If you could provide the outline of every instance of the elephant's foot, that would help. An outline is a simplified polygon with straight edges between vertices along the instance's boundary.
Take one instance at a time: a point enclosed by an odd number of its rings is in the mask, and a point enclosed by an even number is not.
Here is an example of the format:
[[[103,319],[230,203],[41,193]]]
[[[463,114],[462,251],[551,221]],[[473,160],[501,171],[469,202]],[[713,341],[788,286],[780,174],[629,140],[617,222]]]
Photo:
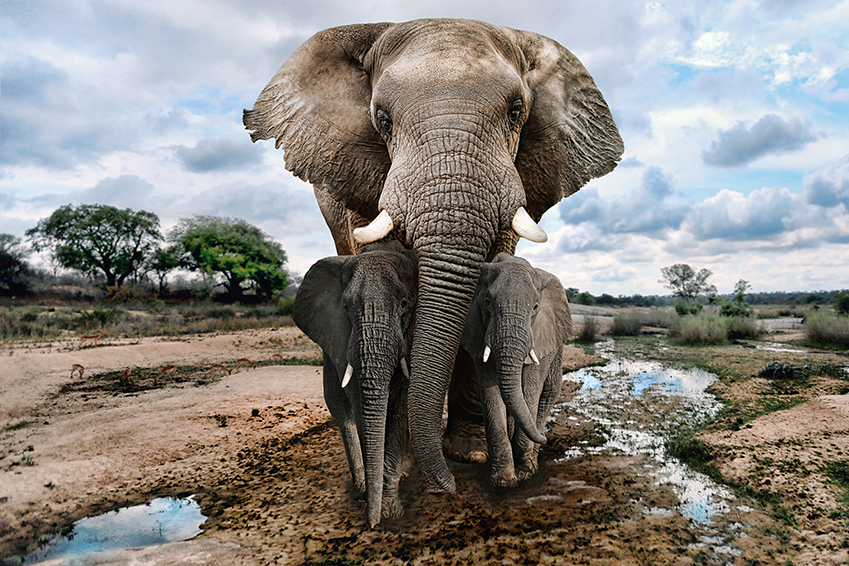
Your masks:
[[[538,463],[536,458],[533,458],[533,460],[523,461],[516,465],[516,475],[519,481],[525,481],[529,479],[537,473],[539,469]]]
[[[490,476],[490,480],[493,486],[501,488],[507,488],[516,486],[519,480],[513,470],[509,468],[506,468],[501,470],[493,470]]]
[[[403,516],[404,512],[404,509],[399,498],[397,492],[396,494],[384,497],[382,501],[381,510],[381,519],[397,519]]]
[[[443,453],[449,458],[455,461],[470,463],[483,464],[488,461],[488,454],[485,436],[482,438],[475,436],[467,436],[446,431],[442,439]]]
[[[443,453],[449,458],[456,461],[481,464],[488,462],[488,453],[482,407],[479,398],[474,363],[471,357],[461,348],[458,353],[448,393],[448,420],[447,427],[442,439]]]
[[[365,499],[366,493],[366,486],[365,479],[358,481],[355,479],[351,485],[351,494],[355,500],[361,500]]]

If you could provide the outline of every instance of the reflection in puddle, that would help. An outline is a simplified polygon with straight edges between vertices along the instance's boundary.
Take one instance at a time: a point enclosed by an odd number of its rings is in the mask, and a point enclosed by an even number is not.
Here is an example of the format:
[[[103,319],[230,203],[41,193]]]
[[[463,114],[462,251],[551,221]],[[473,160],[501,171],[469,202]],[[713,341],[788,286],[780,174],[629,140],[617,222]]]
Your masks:
[[[124,508],[98,516],[81,519],[75,523],[72,533],[66,537],[58,537],[27,557],[24,563],[30,564],[48,559],[74,564],[101,563],[92,554],[112,550],[137,548],[191,539],[203,531],[198,527],[207,519],[191,496],[185,499],[157,498],[148,504]]]
[[[607,365],[584,369],[564,375],[564,380],[583,383],[573,400],[555,408],[556,412],[567,409],[599,424],[604,431],[605,443],[598,447],[574,446],[567,450],[561,461],[592,454],[613,453],[645,456],[649,463],[649,473],[657,478],[658,484],[670,484],[680,499],[679,512],[696,523],[707,526],[714,515],[728,512],[732,494],[724,487],[715,483],[703,474],[696,472],[666,453],[665,439],[683,426],[690,426],[714,416],[722,405],[704,390],[716,379],[714,375],[699,369],[684,370],[669,368],[655,362],[622,360],[612,356],[612,342],[597,346],[597,353],[611,360]]]

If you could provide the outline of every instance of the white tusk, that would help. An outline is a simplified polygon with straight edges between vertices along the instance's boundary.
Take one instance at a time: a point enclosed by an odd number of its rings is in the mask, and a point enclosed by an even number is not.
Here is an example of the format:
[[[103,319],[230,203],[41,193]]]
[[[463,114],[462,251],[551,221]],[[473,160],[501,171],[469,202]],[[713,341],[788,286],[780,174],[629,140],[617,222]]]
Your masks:
[[[342,384],[342,388],[345,388],[346,386],[349,382],[353,374],[354,369],[353,368],[351,364],[348,364],[343,378]]]
[[[386,210],[382,210],[380,213],[368,226],[354,229],[353,234],[354,238],[361,244],[366,244],[377,241],[385,237],[393,230],[394,226],[392,219]]]
[[[540,365],[539,359],[537,357],[533,349],[531,349],[529,355],[531,356],[530,357],[536,365]]]
[[[402,372],[405,378],[409,379],[410,376],[409,371],[408,365],[406,360],[407,359],[402,357],[400,363]]]
[[[483,362],[487,362],[488,359],[491,352],[489,345],[486,345],[483,354]]]
[[[536,243],[543,243],[547,241],[547,235],[528,214],[524,207],[519,207],[512,221],[512,228],[519,236]]]

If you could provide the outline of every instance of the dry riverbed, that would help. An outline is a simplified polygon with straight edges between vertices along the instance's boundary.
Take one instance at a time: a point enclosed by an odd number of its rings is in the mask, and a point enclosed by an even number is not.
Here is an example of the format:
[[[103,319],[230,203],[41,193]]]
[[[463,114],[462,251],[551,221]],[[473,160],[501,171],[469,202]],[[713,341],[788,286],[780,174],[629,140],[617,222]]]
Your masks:
[[[834,354],[793,354],[744,349],[698,349],[701,365],[734,368],[714,386],[719,396],[734,396],[753,410],[736,415],[720,414],[719,425],[693,437],[711,453],[707,461],[725,477],[751,489],[707,525],[698,525],[677,511],[678,494],[646,471],[645,457],[611,450],[572,458],[562,457],[571,447],[603,445],[606,429],[564,405],[578,393],[580,384],[565,382],[561,410],[549,432],[540,475],[512,491],[489,488],[485,466],[450,463],[459,488],[455,497],[428,496],[415,469],[401,485],[406,515],[370,531],[364,528],[361,502],[353,500],[341,440],[323,403],[320,366],[290,364],[318,358],[318,349],[293,327],[229,334],[107,342],[81,350],[58,344],[3,350],[0,374],[0,556],[11,564],[36,545],[40,537],[66,528],[78,519],[163,496],[195,496],[208,518],[202,534],[189,541],[111,553],[102,563],[121,564],[522,564],[784,564],[844,564],[847,559],[847,509],[843,492],[828,472],[829,463],[849,460],[849,418],[845,379],[813,372],[792,392],[771,390],[774,384],[756,373],[767,362],[846,364]],[[568,371],[601,361],[579,348],[565,347]],[[258,367],[226,376],[212,370],[212,363],[232,367],[245,356]],[[692,349],[663,349],[667,362],[687,364]],[[654,342],[636,342],[628,355],[640,357],[659,350]],[[786,410],[758,414],[766,398],[788,401]],[[175,374],[153,381],[162,367],[176,364]],[[68,377],[75,362],[85,367],[84,379]],[[125,367],[131,367],[131,385],[121,385],[119,379]]]

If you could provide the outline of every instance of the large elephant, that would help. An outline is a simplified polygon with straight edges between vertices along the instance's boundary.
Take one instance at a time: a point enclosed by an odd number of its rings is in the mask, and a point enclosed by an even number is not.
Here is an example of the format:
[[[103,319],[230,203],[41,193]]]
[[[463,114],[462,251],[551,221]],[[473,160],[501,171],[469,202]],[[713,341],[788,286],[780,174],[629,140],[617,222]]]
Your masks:
[[[294,321],[301,330],[322,347],[324,354],[324,392],[326,403],[342,435],[356,492],[365,492],[367,523],[373,528],[382,518],[397,518],[404,512],[398,494],[402,462],[408,446],[407,396],[408,392],[408,368],[406,360],[410,353],[417,286],[416,263],[412,253],[397,241],[370,245],[358,256],[335,256],[322,259],[310,268],[299,287],[293,313]]]
[[[475,362],[480,398],[483,408],[492,484],[508,488],[536,473],[539,445],[545,442],[543,428],[561,388],[563,345],[572,329],[571,315],[565,291],[559,279],[546,271],[534,268],[524,259],[500,252],[492,261],[483,266],[462,338],[462,345],[472,356]]]
[[[554,40],[535,34],[468,20],[432,19],[398,23],[357,24],[319,31],[292,54],[260,94],[252,110],[245,110],[244,122],[253,140],[274,138],[285,153],[286,167],[312,185],[340,254],[357,253],[361,244],[390,234],[417,252],[419,275],[417,318],[412,351],[409,418],[414,451],[431,492],[454,492],[454,480],[443,457],[440,439],[443,405],[469,307],[482,264],[502,251],[513,253],[519,236],[539,242],[547,237],[536,224],[544,212],[591,180],[612,171],[623,153],[623,143],[604,98],[579,60]]]

